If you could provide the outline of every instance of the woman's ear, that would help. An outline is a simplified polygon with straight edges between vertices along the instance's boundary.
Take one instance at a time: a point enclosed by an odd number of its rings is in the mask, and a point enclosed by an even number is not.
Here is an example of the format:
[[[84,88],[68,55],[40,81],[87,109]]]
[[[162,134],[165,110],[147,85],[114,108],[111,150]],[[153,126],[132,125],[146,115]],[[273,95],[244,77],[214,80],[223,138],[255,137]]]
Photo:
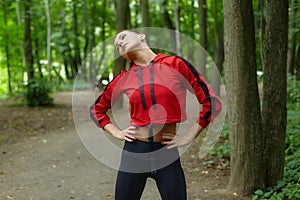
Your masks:
[[[141,41],[145,41],[146,36],[144,35],[146,34],[141,33],[140,32],[139,37]]]

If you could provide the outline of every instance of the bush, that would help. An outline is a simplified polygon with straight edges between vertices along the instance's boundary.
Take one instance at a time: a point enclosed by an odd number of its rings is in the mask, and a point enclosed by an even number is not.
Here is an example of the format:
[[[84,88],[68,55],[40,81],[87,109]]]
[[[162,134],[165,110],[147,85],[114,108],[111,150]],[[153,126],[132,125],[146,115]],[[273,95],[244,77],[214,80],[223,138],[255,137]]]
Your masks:
[[[28,82],[27,89],[27,95],[26,93],[27,100],[27,104],[30,106],[52,106],[54,103],[53,99],[50,95],[52,91],[51,88],[51,87],[45,80],[41,79],[33,79]]]

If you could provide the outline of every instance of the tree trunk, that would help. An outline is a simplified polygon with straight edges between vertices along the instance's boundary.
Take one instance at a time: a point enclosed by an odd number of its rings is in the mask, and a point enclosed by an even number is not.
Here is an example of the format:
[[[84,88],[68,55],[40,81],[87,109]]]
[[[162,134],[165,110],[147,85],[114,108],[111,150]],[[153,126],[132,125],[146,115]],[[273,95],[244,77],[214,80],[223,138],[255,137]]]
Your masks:
[[[219,33],[218,20],[218,13],[217,4],[217,0],[213,0],[213,10],[214,26],[214,33],[216,38],[218,37]],[[215,39],[217,40],[219,39]]]
[[[116,15],[116,26],[117,32],[119,32],[126,29],[130,28],[130,16],[129,1],[127,0],[114,0],[115,9]]]
[[[89,35],[90,35],[89,28],[90,25],[88,15],[87,1],[86,0],[82,0],[83,8],[83,16],[84,20],[85,34],[85,38],[84,53],[83,51],[84,55],[84,58],[88,57],[87,56],[90,42],[89,39],[90,38]]]
[[[138,28],[139,24],[138,22],[139,20],[140,9],[139,0],[134,0],[134,4],[133,2],[134,7],[132,7],[132,9],[134,12],[134,20],[132,20],[134,21],[130,20],[131,26],[131,28],[135,28],[134,29]],[[131,17],[129,18],[131,19]]]
[[[74,42],[75,60],[74,66],[75,68],[75,74],[79,73],[78,72],[78,68],[80,67],[81,63],[80,49],[79,38],[78,24],[77,7],[77,1],[74,1],[73,4],[73,30],[75,35]],[[83,75],[84,77],[84,74]]]
[[[51,64],[52,60],[51,62],[51,18],[49,6],[48,0],[44,0],[45,5],[45,9],[47,21],[47,61],[48,61],[47,65],[48,77],[48,81],[50,81]]]
[[[3,36],[5,43],[5,48],[6,62],[8,78],[8,89],[9,93],[12,93],[11,76],[11,69],[10,62],[9,45],[9,40],[7,32],[7,14],[6,1],[2,1],[2,5],[3,17],[5,29],[4,32],[4,36]]]
[[[140,4],[142,17],[142,27],[149,27],[150,23],[149,18],[149,5],[148,0],[140,0]]]
[[[176,41],[175,30],[174,32],[175,28],[168,12],[168,7],[167,9],[168,1],[169,0],[164,0],[162,4],[162,10],[163,14],[162,12],[164,22],[166,26],[170,31],[169,30],[171,40],[169,41]],[[176,44],[174,43],[170,44],[172,45],[172,49],[176,49]]]
[[[286,67],[287,59],[288,24],[288,0],[282,0],[280,1],[267,1],[266,31],[265,36],[264,57],[263,102],[262,112],[264,140],[265,182],[266,187],[273,186],[280,180],[283,178],[284,166],[285,144],[286,124],[287,116],[286,103],[287,71]]]
[[[91,20],[92,18],[91,23],[91,38],[90,42],[91,42],[90,46],[90,50],[92,50],[96,45],[96,38],[95,29],[97,28],[95,28],[97,21],[98,18],[97,14],[98,12],[97,7],[97,3],[96,1],[92,1],[92,5],[90,15]],[[103,0],[103,7],[105,6],[106,8],[106,0]],[[103,11],[103,15],[106,15],[106,9],[102,9],[105,11]],[[106,21],[105,18],[101,17],[103,18],[102,20]]]
[[[26,0],[28,1],[24,1],[24,16],[25,20],[24,41],[24,52],[26,67],[28,82],[30,82],[34,77],[33,57],[32,50],[31,31],[31,11],[30,7],[31,3],[31,0]]]
[[[227,189],[231,192],[235,192],[245,194],[250,194],[257,189],[263,189],[262,142],[262,129],[260,107],[256,71],[255,35],[252,2],[251,0],[223,0],[224,14],[224,30],[225,52],[225,73],[227,93],[227,103],[228,107],[227,111],[230,127],[230,142],[231,148],[230,169],[231,175]]]
[[[291,1],[291,5],[290,24],[291,28],[290,26],[291,33],[289,34],[290,38],[289,39],[290,43],[288,50],[288,58],[287,62],[288,72],[292,75],[294,75],[295,69],[295,61],[296,47],[296,43],[297,41],[295,29],[296,29],[297,15],[296,16],[297,10],[297,0],[293,0]]]
[[[71,73],[73,78],[75,78],[77,74],[78,70],[78,67],[76,59],[76,53],[74,58],[72,55],[72,50],[69,44],[66,44],[67,50],[66,49],[67,55],[68,64],[69,62],[71,66]]]
[[[195,8],[194,4],[195,0],[191,0],[190,3],[190,11],[191,9],[190,16],[191,20],[190,29],[191,33],[190,34],[191,38],[195,39],[195,32],[194,28],[195,24],[195,17],[194,12],[195,14]],[[194,63],[194,45],[189,45],[188,56],[188,60],[192,63]]]
[[[85,33],[85,43],[83,51],[84,55],[84,59],[88,58],[87,57],[90,42],[89,21],[87,11],[87,4],[86,0],[82,0],[83,6],[83,15],[84,19]],[[87,81],[87,67],[86,63],[89,63],[85,61],[83,65],[81,65],[81,73],[85,82]]]
[[[180,12],[179,8],[180,10],[179,1],[181,0],[176,0],[175,5],[174,15],[175,27],[176,33],[175,31],[175,35],[176,43],[175,41],[176,49],[176,54],[179,56],[181,56],[181,47],[180,30]]]
[[[224,35],[223,24],[222,27],[221,32],[219,32],[218,21],[217,12],[218,14],[217,5],[217,0],[214,0],[214,7],[213,5],[214,11],[213,10],[214,16],[214,30],[216,41],[214,52],[214,62],[216,65],[213,70],[212,85],[214,92],[218,95],[220,95],[221,77],[222,67],[224,60]]]
[[[21,23],[20,11],[19,4],[19,0],[15,0],[16,7],[16,11],[17,23],[19,26]]]
[[[207,7],[206,0],[198,0],[199,8],[199,24],[200,40],[200,44],[204,49],[205,51],[207,48]],[[206,77],[206,71],[207,55],[206,51],[204,52],[200,52],[199,58],[200,68],[200,72],[202,75],[202,76]]]
[[[95,69],[96,74],[98,74],[101,67],[103,61],[105,57],[106,51],[106,42],[105,33],[106,29],[105,28],[106,16],[106,12],[103,12],[102,17],[102,21],[101,25],[102,29],[101,36],[101,41],[103,41],[102,46],[101,56],[100,56],[98,65],[97,66],[96,71]],[[104,0],[103,4],[103,8],[107,7],[106,6],[106,0]],[[122,62],[121,64],[123,64]],[[101,78],[103,78],[102,76]]]
[[[129,28],[129,19],[130,21],[129,15],[130,17],[129,1],[127,0],[114,0],[115,5],[116,19],[116,26],[117,32],[119,32],[121,31]],[[126,61],[123,57],[119,56],[115,61],[115,68],[114,66],[113,72],[114,76],[118,75],[119,74],[121,70],[125,69],[126,65]]]
[[[43,78],[42,66],[40,62],[41,58],[40,60],[40,49],[38,35],[34,35],[33,37],[34,37],[33,41],[34,45],[34,56],[36,59],[35,58],[36,62],[36,65],[38,69],[40,79],[41,78]]]
[[[68,64],[69,66],[68,61],[68,59],[66,53],[67,53],[67,49],[66,45],[67,47],[66,41],[62,40],[63,42],[59,45],[63,46],[64,50],[61,52],[60,52],[62,56],[63,62],[64,64],[65,74],[67,78],[67,80],[69,80],[73,78],[73,77],[69,71]],[[65,8],[64,8],[60,11],[61,15],[61,27],[62,39],[65,39],[66,38],[65,23]]]
[[[300,81],[300,46],[299,46],[297,51],[296,60],[295,58],[296,73],[296,80]]]
[[[263,63],[264,63],[263,58],[263,47],[264,49],[263,44],[264,40],[265,26],[265,20],[264,11],[265,3],[264,1],[266,0],[259,0],[259,7],[260,17],[259,21],[260,31],[260,54],[262,69],[264,68]]]
[[[129,1],[127,0],[114,0],[115,9],[116,17],[116,22],[117,22],[116,26],[117,32],[127,29],[130,27],[130,14]],[[115,65],[113,71],[113,73],[114,77],[120,73],[121,71],[122,70],[126,68],[126,65],[127,61],[122,56],[118,56],[115,60]],[[121,99],[116,105],[115,103],[116,108],[120,108],[123,106],[122,101]]]
[[[92,3],[90,15],[91,21],[91,29],[90,46],[90,50],[91,52],[89,58],[90,67],[89,70],[89,80],[91,84],[93,84],[97,83],[97,79],[96,77],[98,73],[99,72],[96,72],[98,67],[97,67],[94,57],[93,49],[96,44],[95,25],[96,20],[97,22],[98,17],[96,13],[97,13],[97,8],[96,3],[94,0]],[[100,34],[105,36],[105,26],[104,22],[106,21],[105,19],[106,13],[106,9],[103,9],[102,16],[102,22],[101,26],[102,34]],[[105,46],[105,37],[103,37],[102,36],[101,41],[103,41],[103,45]],[[107,7],[106,6],[106,0],[103,0],[103,8]]]
[[[217,36],[216,46],[214,52],[214,62],[216,65],[213,70],[212,85],[214,92],[218,95],[220,95],[221,77],[222,70],[222,66],[224,61],[224,32],[222,31],[219,36]]]

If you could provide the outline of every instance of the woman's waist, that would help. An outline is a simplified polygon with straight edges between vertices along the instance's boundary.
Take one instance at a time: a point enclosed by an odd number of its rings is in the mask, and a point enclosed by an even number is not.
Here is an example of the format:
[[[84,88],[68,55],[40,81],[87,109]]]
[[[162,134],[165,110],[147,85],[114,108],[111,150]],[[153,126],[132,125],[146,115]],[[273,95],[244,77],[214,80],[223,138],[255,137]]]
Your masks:
[[[149,142],[147,141],[151,141],[151,137],[153,138],[153,142],[162,142],[163,140],[161,136],[161,134],[166,133],[176,134],[176,123],[173,123],[169,124],[150,124],[147,126],[136,126],[136,133],[135,137],[139,140]]]

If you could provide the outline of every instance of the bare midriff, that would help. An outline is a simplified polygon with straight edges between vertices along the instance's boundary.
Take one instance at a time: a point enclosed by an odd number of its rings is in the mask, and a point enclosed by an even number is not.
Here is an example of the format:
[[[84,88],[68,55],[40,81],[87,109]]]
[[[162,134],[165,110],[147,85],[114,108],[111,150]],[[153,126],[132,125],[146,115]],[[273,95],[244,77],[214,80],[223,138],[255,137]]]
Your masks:
[[[165,133],[174,134],[175,136],[176,132],[176,123],[171,123],[173,124],[153,124],[153,141],[156,142],[160,142],[164,141],[161,136],[161,134]],[[136,127],[136,133],[135,137],[139,140],[149,142],[149,128],[148,126],[145,126],[141,127]]]

